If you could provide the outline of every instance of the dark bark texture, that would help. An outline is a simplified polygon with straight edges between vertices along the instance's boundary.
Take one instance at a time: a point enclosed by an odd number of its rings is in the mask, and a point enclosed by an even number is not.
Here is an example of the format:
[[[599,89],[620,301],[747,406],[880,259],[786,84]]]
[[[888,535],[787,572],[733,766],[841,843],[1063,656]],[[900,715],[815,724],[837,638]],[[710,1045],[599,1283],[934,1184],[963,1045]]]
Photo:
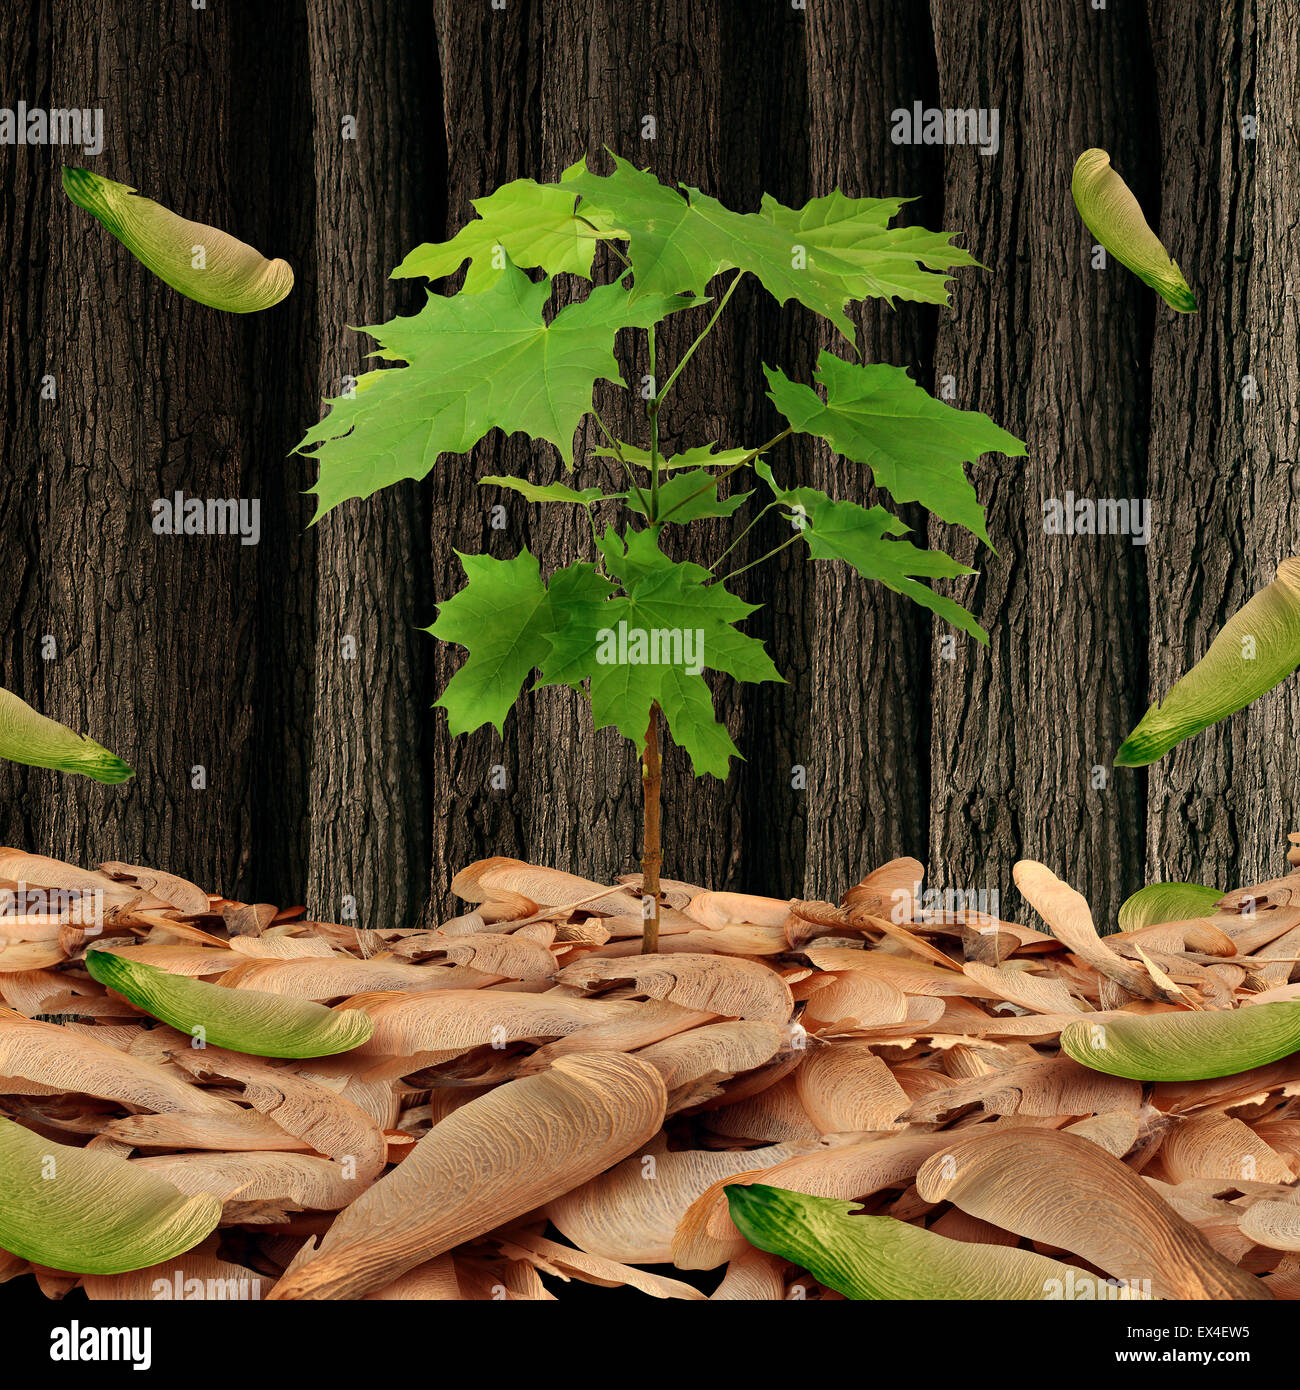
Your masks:
[[[546,570],[591,553],[586,522],[477,483],[488,472],[560,477],[553,450],[497,434],[428,477],[342,507],[312,527],[312,461],[288,452],[373,346],[350,328],[414,310],[423,290],[387,274],[413,244],[450,235],[472,215],[472,200],[519,176],[547,179],[606,146],[743,210],[827,194],[912,196],[905,220],[957,232],[986,269],[957,272],[948,308],[869,303],[857,315],[864,358],[907,367],[925,387],[1025,438],[1026,459],[988,458],[972,469],[996,550],[906,508],[908,524],[979,571],[948,587],[990,631],[985,648],[886,590],[791,550],[735,581],[788,684],[716,688],[718,708],[745,756],[728,781],[694,780],[679,748],[664,749],[665,876],[777,896],[830,896],[897,854],[926,861],[932,887],[991,892],[1015,916],[1014,861],[1039,857],[1083,891],[1106,928],[1123,898],[1150,879],[1231,885],[1277,872],[1285,833],[1300,827],[1300,785],[1287,733],[1300,719],[1295,680],[1140,774],[1111,766],[1121,739],[1298,543],[1300,427],[1299,5],[1248,0],[1065,5],[1047,0],[432,0],[267,0],[257,5],[33,0],[0,14],[0,61],[9,105],[103,109],[103,151],[0,144],[1,449],[0,684],[126,757],[138,775],[119,788],[0,763],[0,838],[78,862],[147,861],[221,891],[373,927],[433,922],[457,909],[447,884],[458,867],[487,854],[522,856],[601,879],[636,870],[641,848],[637,750],[603,730],[572,691],[526,693],[504,728],[453,740],[433,701],[464,655],[422,632],[463,580],[455,552],[538,553]],[[158,282],[59,189],[60,165],[84,165],[291,261],[297,285],[282,305],[245,319],[203,308]],[[764,362],[808,379],[819,350],[847,351],[822,322],[743,286],[672,392],[660,421],[665,446],[758,444],[781,428],[765,393]],[[1201,312],[1177,316],[1117,263],[1101,264],[1069,197],[1073,160],[1091,145],[1105,147],[1192,284]],[[154,535],[151,504],[175,494],[259,499],[262,540]],[[1048,535],[1043,506],[1065,497],[1150,500],[1151,537]],[[998,148],[894,142],[892,112],[917,104],[998,112]],[[823,450],[785,444],[770,459],[778,477],[866,503],[877,499],[865,470]],[[660,329],[656,365],[631,336],[617,351],[627,381],[669,372],[697,329],[683,318]],[[640,393],[601,387],[596,405],[623,438],[646,437]],[[680,558],[716,556],[727,522],[673,537]],[[735,553],[740,566],[786,538],[786,522],[768,517]],[[596,432],[579,440],[578,468],[600,478]]]

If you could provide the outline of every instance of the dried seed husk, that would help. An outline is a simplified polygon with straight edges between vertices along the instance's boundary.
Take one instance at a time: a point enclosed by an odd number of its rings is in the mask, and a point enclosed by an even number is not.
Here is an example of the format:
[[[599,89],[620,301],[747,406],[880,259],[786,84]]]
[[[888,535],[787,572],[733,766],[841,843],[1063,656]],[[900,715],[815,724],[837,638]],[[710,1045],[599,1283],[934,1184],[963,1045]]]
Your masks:
[[[577,1185],[552,1201],[546,1214],[567,1240],[591,1254],[626,1264],[662,1264],[671,1261],[671,1243],[679,1221],[697,1197],[719,1180],[727,1181],[740,1172],[766,1169],[801,1154],[820,1151],[821,1145],[805,1142],[777,1145],[748,1151],[706,1150],[669,1150],[666,1136],[658,1134],[621,1163],[584,1184]]]
[[[562,971],[557,978],[560,984],[587,989],[612,981],[630,981],[638,992],[691,1009],[729,1017],[783,1024],[790,1018],[794,1003],[788,987],[777,972],[754,960],[694,953],[666,953],[614,960],[586,958]]]
[[[928,1202],[951,1202],[970,1214],[1030,1239],[1071,1251],[1118,1280],[1149,1284],[1157,1299],[1253,1299],[1270,1297],[1262,1283],[1233,1265],[1122,1162],[1086,1139],[1045,1128],[990,1128],[984,1132],[950,1144],[925,1162],[917,1176],[917,1193]]]
[[[404,1161],[374,1184],[335,1221],[318,1246],[295,1261],[270,1296],[275,1300],[353,1298],[388,1283],[409,1269],[545,1203],[621,1160],[654,1134],[663,1122],[667,1095],[658,1072],[649,1064],[616,1054],[583,1054],[559,1059],[548,1073],[503,1084],[449,1115],[421,1139]]]
[[[1044,918],[1057,938],[1085,962],[1130,993],[1140,998],[1161,999],[1164,995],[1148,973],[1111,950],[1097,933],[1089,906],[1081,894],[1058,878],[1043,864],[1029,860],[1021,860],[1013,868],[1014,881],[1031,906]]]
[[[165,1065],[125,1052],[98,1038],[109,1029],[79,1029],[26,1018],[9,1009],[0,1009],[0,1075],[19,1077],[70,1092],[91,1095],[156,1112],[238,1111],[231,1101],[192,1086]]]

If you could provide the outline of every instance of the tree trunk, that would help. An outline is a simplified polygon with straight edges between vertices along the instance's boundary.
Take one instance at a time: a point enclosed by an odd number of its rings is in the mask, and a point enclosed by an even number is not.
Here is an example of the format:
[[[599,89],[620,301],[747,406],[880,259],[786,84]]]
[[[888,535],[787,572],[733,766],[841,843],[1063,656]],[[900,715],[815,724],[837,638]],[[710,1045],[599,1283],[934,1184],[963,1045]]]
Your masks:
[[[424,740],[432,640],[418,629],[432,621],[427,485],[405,481],[365,500],[348,501],[318,524],[311,856],[308,901],[313,913],[371,928],[413,926],[423,912],[430,851]],[[418,5],[377,0],[326,0],[308,7],[315,141],[320,380],[323,394],[334,397],[371,364],[363,359],[374,345],[346,325],[382,323],[399,312],[415,312],[425,296],[418,284],[390,281],[387,274],[416,243],[442,235],[430,209],[425,108],[437,109],[428,78],[434,63],[432,30]]]
[[[241,198],[239,234],[269,254],[286,258],[295,270],[295,290],[275,311],[245,316],[240,323],[245,342],[245,458],[248,492],[261,500],[262,536],[256,551],[256,656],[250,809],[253,865],[236,891],[280,904],[303,903],[309,877],[315,653],[316,531],[308,529],[312,500],[302,494],[315,468],[286,451],[319,416],[315,240],[316,220],[312,181],[313,127],[306,15],[296,6],[265,6],[239,14],[232,57],[235,87],[246,95],[238,104],[233,167],[239,171]],[[258,190],[279,189],[276,197],[263,197]]]
[[[1148,215],[1197,296],[1198,314],[1182,316],[1157,303],[1153,347],[1148,477],[1153,509],[1153,540],[1146,553],[1150,610],[1150,699],[1156,702],[1199,659],[1225,622],[1294,547],[1287,542],[1270,561],[1265,549],[1257,572],[1243,561],[1255,508],[1242,478],[1241,455],[1247,412],[1274,427],[1281,412],[1276,396],[1246,406],[1241,381],[1252,370],[1247,300],[1250,283],[1251,206],[1256,144],[1240,136],[1253,52],[1243,41],[1242,5],[1214,6],[1195,24],[1176,0],[1152,0],[1150,15],[1163,155],[1158,225],[1154,201]],[[1249,757],[1247,719],[1226,720],[1173,750],[1148,770],[1148,879],[1186,880],[1227,887],[1280,872],[1278,835],[1261,856],[1240,833],[1239,817],[1262,796],[1269,807],[1262,820],[1280,829],[1281,791],[1275,775],[1253,787],[1241,774],[1261,770]]]
[[[451,235],[473,216],[472,200],[519,176],[537,176],[538,23],[534,5],[523,0],[496,11],[485,5],[468,10],[457,0],[436,0],[433,9],[441,74],[446,167],[446,226],[441,235]],[[451,877],[469,862],[490,854],[550,860],[546,846],[527,847],[521,825],[536,780],[545,796],[556,779],[573,777],[573,769],[543,746],[533,755],[528,701],[506,719],[503,738],[489,727],[467,737],[450,738],[442,711],[433,711],[430,782],[432,843],[429,916],[436,919],[460,910],[447,889]],[[455,551],[513,557],[529,539],[525,503],[519,496],[477,486],[477,477],[487,474],[527,474],[530,459],[540,451],[520,436],[505,439],[495,431],[465,459],[445,459],[433,473],[430,531],[434,600],[445,603],[465,582]],[[432,690],[440,693],[465,657],[460,649],[432,640]]]
[[[1253,166],[1250,232],[1249,354],[1242,373],[1252,376],[1257,399],[1243,401],[1243,484],[1245,517],[1245,592],[1253,592],[1270,581],[1280,560],[1300,552],[1300,502],[1296,494],[1295,469],[1300,453],[1300,331],[1296,314],[1300,260],[1300,146],[1294,117],[1300,106],[1300,57],[1295,6],[1265,5],[1252,0],[1233,46],[1242,64],[1241,115],[1257,114],[1257,137],[1243,146],[1242,160]],[[1234,796],[1226,810],[1235,817],[1244,877],[1252,882],[1281,873],[1285,834],[1300,829],[1300,790],[1295,763],[1295,731],[1300,725],[1300,682],[1293,677],[1248,709],[1244,721],[1244,751],[1240,768],[1234,770]],[[1241,126],[1225,124],[1224,141],[1237,142]]]
[[[1011,868],[1024,853],[1025,749],[1035,736],[1027,722],[1027,676],[1032,657],[1026,526],[1037,525],[1035,498],[1026,496],[1026,459],[994,454],[969,471],[986,514],[993,552],[962,530],[931,520],[929,541],[978,571],[945,589],[973,613],[989,634],[988,647],[938,622],[931,696],[930,868],[936,886],[997,893],[1005,911],[1015,898]],[[1026,437],[1028,379],[1034,352],[1026,321],[1031,295],[1027,216],[1022,200],[1026,161],[1022,108],[1022,53],[1019,16],[994,0],[931,0],[939,77],[939,104],[946,108],[982,107],[999,110],[999,151],[990,157],[960,146],[946,151],[943,223],[987,270],[960,272],[953,283],[950,310],[940,313],[933,377],[941,393],[950,385],[958,408],[979,410],[1019,437]]]
[[[0,265],[0,331],[6,351],[6,370],[0,374],[0,522],[6,542],[5,564],[0,567],[0,684],[39,708],[43,707],[43,665],[37,629],[40,497],[45,475],[39,441],[42,415],[60,411],[59,400],[42,400],[43,379],[51,376],[57,389],[62,364],[51,344],[31,327],[42,318],[50,240],[49,222],[43,213],[57,195],[58,170],[44,149],[0,144],[0,185],[10,192],[0,202],[0,241],[8,250]],[[31,106],[49,105],[49,69],[43,60],[50,43],[48,18],[43,14],[26,23],[13,18],[0,23],[0,70],[9,76],[11,89],[28,92]],[[0,760],[0,835],[8,845],[29,845],[36,842],[39,800],[49,796],[54,777]]]
[[[1080,12],[1048,0],[1026,0],[1022,8],[1025,104],[1021,113],[1027,175],[1021,199],[1033,282],[1026,324],[1034,346],[1026,417],[1029,599],[1028,645],[1022,650],[1025,701],[1003,737],[1019,737],[1016,766],[1023,809],[1023,855],[1041,860],[1085,894],[1102,931],[1113,926],[1120,901],[1143,883],[1143,778],[1112,766],[1115,751],[1142,711],[1146,679],[1145,584],[1141,550],[1125,535],[1046,535],[1042,506],[1051,499],[1143,499],[1145,485],[1146,365],[1153,296],[1147,287],[1112,260],[1104,271],[1091,269],[1091,238],[1078,216],[1069,191],[1074,160],[1086,147],[1104,147],[1139,200],[1149,207],[1155,188],[1154,112],[1150,108],[1150,61],[1144,17],[1121,7]]]
[[[818,563],[811,578],[813,699],[807,715],[810,771],[805,890],[811,896],[834,896],[867,872],[897,855],[925,856],[927,846],[929,701],[916,695],[929,689],[931,623],[924,609],[876,584],[867,584],[845,565]],[[823,196],[835,187],[850,196],[908,196],[922,199],[905,210],[905,218],[934,228],[939,222],[939,156],[935,148],[891,143],[890,111],[934,96],[933,42],[925,9],[906,0],[871,0],[867,5],[840,0],[809,9],[810,100],[812,193]],[[925,385],[934,314],[916,306],[872,302],[857,312],[864,361],[906,366]],[[910,525],[924,527],[924,513],[898,504],[870,485],[866,469],[818,447],[812,454],[812,484],[834,497],[884,505]],[[826,325],[819,325],[818,344],[844,357],[851,348]]]
[[[235,318],[186,299],[154,277],[98,224],[59,193],[53,193],[51,249],[43,316],[23,327],[48,354],[58,385],[58,402],[40,417],[44,484],[28,501],[40,519],[41,555],[35,634],[50,636],[58,655],[44,663],[43,712],[105,743],[135,768],[135,780],[116,788],[46,771],[27,779],[37,799],[35,841],[43,850],[80,863],[119,858],[183,872],[212,889],[234,891],[245,879],[252,855],[250,810],[256,558],[237,536],[155,535],[151,503],[176,493],[207,499],[244,497],[242,333]],[[65,105],[104,109],[105,147],[97,167],[189,218],[237,229],[244,200],[257,201],[229,165],[231,22],[224,11],[103,0],[92,7],[55,12],[50,90]]]

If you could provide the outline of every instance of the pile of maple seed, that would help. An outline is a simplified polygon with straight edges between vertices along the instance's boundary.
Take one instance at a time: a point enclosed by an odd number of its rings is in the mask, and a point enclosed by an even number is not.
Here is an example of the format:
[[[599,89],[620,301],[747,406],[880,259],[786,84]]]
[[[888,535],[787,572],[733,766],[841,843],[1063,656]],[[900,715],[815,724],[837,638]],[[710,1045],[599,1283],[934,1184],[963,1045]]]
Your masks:
[[[746,1243],[730,1219],[725,1186],[752,1182],[848,1200],[965,1243],[1033,1248],[1093,1276],[1140,1281],[1154,1298],[1299,1298],[1300,1054],[1221,1080],[1149,1084],[1088,1069],[1057,1050],[1061,1028],[1091,1013],[1234,1009],[1245,999],[1300,997],[1300,873],[1225,896],[1209,916],[1101,937],[1077,894],[1032,860],[1017,866],[1016,882],[1054,934],[977,914],[920,911],[921,864],[897,859],[866,876],[837,903],[770,900],[665,880],[659,954],[642,956],[638,877],[612,887],[501,857],[473,863],[451,885],[473,909],[433,930],[366,931],[215,897],[169,874],[113,862],[93,871],[4,849],[0,883],[99,896],[103,924],[92,936],[65,913],[31,930],[8,926],[0,970],[0,1113],[48,1139],[115,1152],[190,1193],[221,1197],[221,1225],[191,1251],[150,1269],[111,1275],[64,1274],[0,1252],[0,1280],[32,1272],[50,1297],[81,1285],[92,1299],[150,1297],[157,1280],[232,1281],[272,1298],[549,1299],[569,1279],[680,1299],[840,1298],[803,1271]],[[202,1046],[100,986],[83,967],[87,945],[211,984],[366,1011],[375,1027],[363,1045],[327,1058],[281,1061]],[[933,1164],[961,1148],[951,1173]]]

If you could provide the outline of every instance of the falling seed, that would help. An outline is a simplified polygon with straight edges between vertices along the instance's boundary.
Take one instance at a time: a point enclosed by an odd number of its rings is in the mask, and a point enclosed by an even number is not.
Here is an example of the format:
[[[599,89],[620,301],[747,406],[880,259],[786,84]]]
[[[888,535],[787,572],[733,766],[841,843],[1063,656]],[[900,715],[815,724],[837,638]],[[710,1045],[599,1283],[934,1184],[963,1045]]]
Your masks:
[[[1116,766],[1143,766],[1158,760],[1177,744],[1252,703],[1292,673],[1300,663],[1300,556],[1282,561],[1273,580],[1228,620],[1202,659],[1173,686],[1164,700],[1152,705],[1122,745],[1115,758]]]
[[[1111,166],[1109,153],[1095,148],[1084,151],[1075,163],[1071,186],[1075,204],[1085,225],[1111,255],[1159,293],[1172,308],[1183,313],[1196,312],[1196,301],[1179,268],[1147,222],[1135,196]]]
[[[23,764],[83,775],[105,784],[119,783],[133,777],[132,769],[115,755],[94,741],[39,713],[12,692],[0,688],[0,757]]]
[[[62,175],[63,188],[71,200],[94,216],[155,275],[183,295],[209,307],[236,313],[249,313],[269,308],[284,299],[293,288],[293,271],[285,260],[268,260],[254,248],[218,228],[184,219],[156,202],[136,194],[133,188],[80,169],[64,168]]]

